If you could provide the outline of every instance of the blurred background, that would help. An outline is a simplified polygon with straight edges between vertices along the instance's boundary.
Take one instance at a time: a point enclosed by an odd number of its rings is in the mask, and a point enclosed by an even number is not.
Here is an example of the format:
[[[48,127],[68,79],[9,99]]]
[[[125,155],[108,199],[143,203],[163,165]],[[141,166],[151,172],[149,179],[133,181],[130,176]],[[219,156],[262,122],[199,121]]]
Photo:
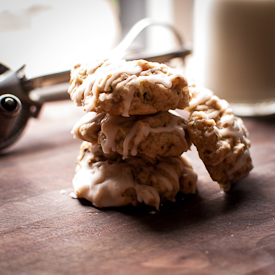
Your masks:
[[[81,0],[74,1],[57,0],[1,0],[0,11],[0,62],[5,65],[0,67],[1,74],[0,79],[0,151],[8,147],[16,141],[20,136],[31,117],[37,118],[43,104],[43,114],[50,118],[52,128],[52,122],[77,111],[73,111],[70,104],[65,106],[60,100],[69,99],[67,91],[69,84],[69,72],[76,64],[89,62],[101,57],[117,46],[136,22],[144,18],[175,26],[186,45],[192,46],[192,31],[193,1],[187,0]],[[141,51],[145,49],[155,55],[171,52],[180,43],[175,34],[167,28],[157,25],[144,29],[130,46],[132,51]],[[53,106],[46,102],[57,101]],[[82,110],[75,108],[81,111],[75,116],[83,115]],[[55,105],[56,110],[47,111]],[[17,70],[26,64],[23,70]],[[141,58],[137,54],[135,58]],[[45,76],[53,73],[53,76]],[[68,121],[71,127],[72,121]],[[12,69],[7,71],[7,67]]]
[[[86,62],[105,53],[116,46],[134,24],[142,18],[149,17],[159,21],[175,24],[184,39],[185,43],[192,44],[192,18],[193,0],[84,0],[70,1],[60,0],[2,0],[0,7],[0,61],[15,70],[24,64],[27,64],[25,71],[28,78],[50,73],[71,69],[76,64]],[[138,49],[145,47],[157,50],[171,49],[175,41],[174,35],[168,30],[162,27],[152,26],[144,31],[133,44],[131,48]]]
[[[15,70],[24,64],[27,65],[25,71],[28,78],[35,76],[71,69],[76,63],[86,61],[97,54],[108,50],[116,44],[119,38],[120,28],[117,5],[113,1],[97,0],[80,0],[76,1],[54,0],[10,0],[2,1],[0,7],[0,60],[8,66]]]
[[[217,95],[228,100],[238,115],[267,115],[275,112],[275,0],[80,0],[76,1],[54,0],[2,0],[0,7],[0,61],[15,70],[25,64],[27,65],[25,71],[28,78],[61,71],[70,70],[76,63],[84,63],[99,57],[115,47],[138,20],[148,17],[157,21],[173,24],[181,35],[184,41],[185,46],[191,48],[193,54],[186,59],[185,74],[199,83],[214,91]],[[176,37],[171,31],[160,26],[152,26],[141,33],[131,46],[132,50],[149,49],[155,53],[169,51],[176,45]]]

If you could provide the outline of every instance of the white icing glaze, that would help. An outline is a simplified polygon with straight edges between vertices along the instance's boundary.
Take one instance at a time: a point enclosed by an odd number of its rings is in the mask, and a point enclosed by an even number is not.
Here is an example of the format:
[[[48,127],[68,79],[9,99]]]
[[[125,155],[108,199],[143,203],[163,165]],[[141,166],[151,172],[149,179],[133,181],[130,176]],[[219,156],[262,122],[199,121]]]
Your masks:
[[[149,81],[157,83],[161,83],[163,85],[168,88],[171,88],[172,86],[172,78],[175,78],[175,76],[169,76],[165,75],[161,74],[163,75],[153,75],[139,76],[138,79],[138,83],[142,82],[143,81]]]
[[[234,121],[235,117],[232,113],[228,113],[228,114],[221,117],[221,121],[220,119],[222,125],[224,126],[226,124],[232,124],[230,125],[234,124]]]
[[[82,125],[90,123],[101,120],[104,116],[106,114],[98,114],[94,112],[90,112],[86,114],[73,126],[73,128],[71,132],[74,136],[74,138],[76,138],[81,139],[79,135],[79,130]]]
[[[207,114],[205,112],[201,111],[194,111],[192,114],[193,118],[195,116],[201,117],[205,119],[207,119]]]
[[[212,91],[203,87],[191,86],[190,88],[189,86],[190,93],[194,95],[193,96],[189,104],[189,109],[193,109],[200,105],[204,104],[205,103],[212,98],[216,102],[218,109],[212,111],[208,113],[206,113],[202,111],[197,111],[193,112],[193,116],[195,112],[199,112],[200,116],[202,116],[207,119],[214,119],[227,110],[228,112],[229,105],[227,101],[225,100],[219,99],[217,96],[213,95]]]
[[[206,118],[209,119],[213,119],[217,117],[218,115],[219,117],[219,115],[221,111],[222,110],[217,110],[213,111],[211,113],[207,114],[206,113]]]
[[[155,201],[155,205],[154,205],[157,210],[159,210],[160,198],[158,193],[155,188],[151,187],[153,186],[144,185],[140,185],[135,183],[134,185],[137,193],[137,198],[138,202],[142,203],[143,202],[148,205],[150,205],[150,201]]]
[[[214,131],[204,133],[207,137],[215,133],[215,132],[222,137],[229,136],[239,137],[242,138],[243,136],[242,127],[240,124],[240,119],[235,117],[232,112],[232,110],[229,106],[228,102],[225,100],[219,99],[217,96],[213,95],[212,91],[202,87],[190,86],[189,90],[195,95],[190,102],[189,109],[195,108],[199,105],[203,104],[211,98],[215,101],[219,109],[206,113],[203,111],[195,111],[191,114],[194,116],[198,116],[208,120],[217,118],[220,114],[221,116],[220,120],[223,127],[226,123],[228,126],[224,128],[220,129],[216,126],[214,126]]]
[[[77,74],[82,70],[87,71],[88,76],[84,79],[82,83],[76,90],[72,98],[78,105],[82,105],[81,99],[83,98],[84,103],[87,99],[88,95],[90,96],[88,105],[85,108],[86,111],[90,111],[96,100],[97,92],[99,87],[104,89],[104,91],[109,91],[110,89],[111,82],[121,74],[125,72],[129,74],[136,74],[142,71],[142,67],[136,63],[127,62],[124,60],[117,60],[113,59],[111,60],[100,60],[94,63],[91,63],[87,65],[83,65],[74,72],[72,74],[72,79],[74,76],[76,80]],[[69,92],[71,93],[75,87],[76,81],[75,81],[70,85]]]
[[[102,124],[102,126],[101,128],[106,137],[102,144],[102,148],[104,153],[107,154],[114,150],[115,153],[116,149],[115,138],[119,128],[119,125],[123,122],[125,122],[125,118],[121,117],[122,116],[117,116],[109,114],[106,114],[106,118]],[[131,118],[128,119],[131,120]]]
[[[231,175],[236,172],[245,165],[247,160],[250,156],[249,150],[247,149],[246,149],[243,154],[239,157],[233,168],[228,171],[227,174],[227,175]]]
[[[209,132],[210,131],[207,131],[203,134],[207,137],[208,137],[216,133],[215,131],[215,127],[213,130]]]
[[[124,160],[127,157],[129,149],[129,143],[134,137],[133,146],[130,153],[133,157],[137,155],[137,150],[138,146],[142,140],[142,139],[147,137],[150,133],[157,133],[170,132],[175,131],[179,133],[183,142],[185,143],[186,147],[188,147],[185,137],[184,125],[178,125],[177,123],[178,119],[177,117],[173,117],[170,121],[168,125],[165,127],[159,127],[153,128],[147,125],[145,125],[141,128],[139,132],[137,133],[138,124],[136,122],[133,126],[125,138],[125,139],[123,143],[123,156]],[[135,134],[137,136],[134,138]]]
[[[157,164],[157,168],[158,170],[162,170],[169,175],[173,179],[174,183],[177,183],[173,186],[177,186],[176,193],[179,191],[179,177],[176,171],[173,166],[163,162],[161,162]]]
[[[217,101],[217,104],[220,108],[221,111],[223,111],[229,108],[229,104],[226,100],[222,99],[220,99],[216,96],[213,96],[213,99],[214,97]]]
[[[138,77],[136,75],[132,75],[127,79],[126,80],[119,83],[116,88],[118,89],[122,86],[127,85],[125,84],[129,83],[129,92],[123,102],[124,108],[122,115],[122,116],[127,117],[129,117],[129,112],[131,104],[134,94],[135,91],[137,87],[137,83],[132,81]]]
[[[104,101],[106,97],[106,94],[101,93],[99,96],[99,100],[102,101]]]
[[[135,123],[128,133],[123,142],[123,159],[127,158],[129,149],[129,144],[131,140],[135,135],[137,131],[138,127],[138,123]]]
[[[239,138],[242,140],[243,140],[243,132],[241,127],[239,126],[237,118],[236,120],[235,118],[233,126],[232,124],[230,124],[226,127],[225,128],[219,129],[215,126],[214,127],[215,131],[222,137],[230,137],[228,136]]]
[[[196,94],[196,96],[191,99],[189,103],[189,107],[187,108],[191,109],[195,108],[195,107],[204,103],[208,100],[213,96],[213,92],[211,90],[201,87],[195,87],[191,86],[190,85],[189,90],[191,94]]]
[[[156,173],[155,174],[156,179],[157,177],[158,182],[159,182],[163,183],[168,191],[173,191],[173,186],[172,184],[169,180],[169,179],[162,175],[162,174],[158,172]]]

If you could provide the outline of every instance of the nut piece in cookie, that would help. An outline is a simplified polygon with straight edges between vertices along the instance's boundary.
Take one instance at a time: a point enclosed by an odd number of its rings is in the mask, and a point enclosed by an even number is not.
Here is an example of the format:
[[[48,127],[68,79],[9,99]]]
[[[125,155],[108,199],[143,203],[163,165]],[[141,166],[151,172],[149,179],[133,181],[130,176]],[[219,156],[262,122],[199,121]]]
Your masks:
[[[250,146],[247,129],[244,125],[242,120],[234,115],[227,101],[221,99],[214,95],[210,90],[193,85],[189,87],[191,98],[189,109],[190,113],[189,122],[187,127],[191,140],[197,148],[199,155],[213,180],[218,182],[223,189],[229,190],[232,183],[248,175],[249,171],[253,168],[249,150]]]
[[[97,207],[116,207],[128,205],[137,205],[142,203],[159,209],[160,202],[167,200],[174,201],[177,193],[182,192],[186,194],[195,192],[196,188],[197,175],[193,170],[191,165],[186,158],[182,157],[154,158],[142,157],[130,157],[124,160],[115,153],[106,156],[99,145],[93,145],[87,142],[83,142],[78,160],[78,164],[73,182],[74,190],[78,198],[84,198],[91,202]]]
[[[136,60],[132,61],[103,59],[84,65],[77,65],[71,72],[71,77],[70,86],[68,91],[72,100],[80,106],[84,106],[84,110],[89,111],[94,111],[98,113],[105,112],[116,115],[121,115],[127,117],[130,115],[142,115],[153,114],[162,111],[167,111],[171,109],[182,109],[188,106],[189,100],[189,94],[187,81],[180,72],[163,64],[141,60]]]

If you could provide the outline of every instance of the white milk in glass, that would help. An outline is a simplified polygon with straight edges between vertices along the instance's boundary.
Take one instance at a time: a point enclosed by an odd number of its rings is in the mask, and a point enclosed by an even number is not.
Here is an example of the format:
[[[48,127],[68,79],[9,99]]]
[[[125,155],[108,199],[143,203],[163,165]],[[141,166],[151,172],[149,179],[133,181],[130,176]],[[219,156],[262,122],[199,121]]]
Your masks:
[[[252,108],[260,104],[271,104],[275,99],[275,0],[196,0],[194,10],[194,60],[192,77],[198,82],[211,89],[220,97],[226,99],[232,103],[246,104]]]

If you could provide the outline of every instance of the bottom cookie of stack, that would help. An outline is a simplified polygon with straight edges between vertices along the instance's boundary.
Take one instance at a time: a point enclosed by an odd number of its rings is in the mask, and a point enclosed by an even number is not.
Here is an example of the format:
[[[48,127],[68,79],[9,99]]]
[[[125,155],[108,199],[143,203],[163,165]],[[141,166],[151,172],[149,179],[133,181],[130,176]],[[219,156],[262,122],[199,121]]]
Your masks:
[[[93,145],[87,141],[82,143],[75,175],[73,179],[73,184],[74,190],[78,198],[84,198],[93,203],[93,205],[100,208],[107,207],[117,207],[129,205],[135,206],[142,203],[159,209],[160,203],[167,200],[174,201],[178,192],[185,194],[195,193],[196,189],[197,176],[187,158],[183,156],[173,157],[160,157],[152,158],[144,156],[129,157],[123,160],[122,156],[115,152],[108,154],[104,154],[100,145]]]

